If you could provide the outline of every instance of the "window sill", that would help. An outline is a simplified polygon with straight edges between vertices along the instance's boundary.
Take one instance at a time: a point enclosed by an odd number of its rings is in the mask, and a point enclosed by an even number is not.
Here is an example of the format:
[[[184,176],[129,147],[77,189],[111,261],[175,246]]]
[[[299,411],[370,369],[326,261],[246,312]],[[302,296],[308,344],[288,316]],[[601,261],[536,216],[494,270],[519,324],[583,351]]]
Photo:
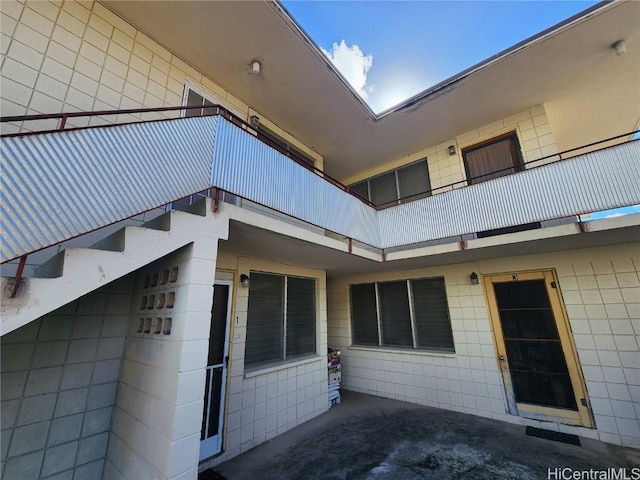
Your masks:
[[[422,356],[435,357],[455,358],[457,354],[449,352],[442,352],[430,350],[414,349],[408,349],[384,347],[368,346],[352,345],[347,347],[349,350],[388,353],[402,354]]]
[[[289,361],[280,362],[276,364],[271,364],[265,367],[259,366],[247,371],[245,370],[244,378],[252,378],[257,376],[274,372],[294,367],[319,361],[323,358],[321,355],[314,355],[311,357],[306,357]]]

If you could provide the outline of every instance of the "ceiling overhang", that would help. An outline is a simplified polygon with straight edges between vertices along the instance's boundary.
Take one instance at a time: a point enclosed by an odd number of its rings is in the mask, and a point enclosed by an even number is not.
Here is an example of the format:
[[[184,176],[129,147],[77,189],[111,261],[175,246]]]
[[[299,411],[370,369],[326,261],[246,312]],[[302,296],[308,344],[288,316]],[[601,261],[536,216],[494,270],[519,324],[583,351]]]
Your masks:
[[[346,83],[327,59],[278,2],[269,1],[249,2],[192,1],[152,2],[134,0],[102,0],[103,4],[317,152],[325,158],[324,167],[331,176],[343,179],[373,167],[405,156],[543,102],[547,108],[558,148],[569,148],[632,130],[640,119],[639,2],[631,1],[600,4],[591,10],[522,43],[416,96],[392,110],[376,116]],[[628,54],[618,58],[610,47],[619,39],[626,40]],[[261,75],[249,75],[249,66],[255,58],[262,63]]]
[[[570,236],[560,227],[549,227],[563,232],[551,235],[549,232],[549,237],[532,240],[527,238],[527,233],[513,234],[522,240],[512,240],[510,244],[502,241],[493,246],[483,247],[475,247],[470,249],[433,252],[427,254],[419,248],[414,255],[411,250],[404,251],[406,258],[384,261],[372,260],[322,245],[233,220],[230,223],[228,240],[220,240],[219,250],[239,255],[267,259],[285,264],[301,265],[326,271],[328,277],[332,278],[341,276],[398,271],[463,263],[481,262],[485,260],[595,247],[635,242],[640,232],[640,226],[635,219],[630,218],[623,226],[617,224],[616,219],[606,219],[593,222],[601,225],[597,231],[586,233],[573,232]],[[502,239],[510,237],[505,234]]]

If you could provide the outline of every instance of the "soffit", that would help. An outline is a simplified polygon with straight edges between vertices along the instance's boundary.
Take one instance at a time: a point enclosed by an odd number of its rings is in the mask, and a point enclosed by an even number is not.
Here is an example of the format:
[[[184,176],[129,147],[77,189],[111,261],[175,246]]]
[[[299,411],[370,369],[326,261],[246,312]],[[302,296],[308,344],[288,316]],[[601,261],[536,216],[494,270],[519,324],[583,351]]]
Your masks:
[[[232,220],[230,223],[228,240],[221,240],[218,245],[221,251],[257,258],[262,258],[293,265],[301,265],[326,271],[328,277],[335,277],[369,273],[392,272],[428,267],[481,261],[491,259],[593,247],[634,242],[640,232],[640,227],[636,226],[601,231],[507,244],[484,248],[478,248],[435,255],[423,255],[400,260],[377,262],[344,252]]]
[[[640,2],[616,2],[552,33],[494,60],[443,88],[418,98],[379,118],[367,108],[275,2],[158,2],[102,0],[105,5],[176,54],[323,156],[325,170],[333,176],[342,179],[384,163],[406,156],[470,130],[542,103],[547,104],[556,141],[560,148],[568,148],[633,129],[640,118],[640,89],[639,34]],[[609,45],[622,38],[626,39],[628,54],[617,58]],[[260,76],[248,75],[249,65],[254,58],[263,62]],[[607,116],[606,126],[600,119]]]

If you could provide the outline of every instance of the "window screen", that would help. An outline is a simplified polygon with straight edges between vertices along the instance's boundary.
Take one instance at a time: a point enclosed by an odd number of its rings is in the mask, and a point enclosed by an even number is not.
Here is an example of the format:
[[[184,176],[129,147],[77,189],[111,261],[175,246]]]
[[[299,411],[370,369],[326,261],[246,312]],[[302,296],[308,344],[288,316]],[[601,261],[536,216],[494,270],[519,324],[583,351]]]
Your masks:
[[[287,284],[286,334],[286,354],[287,358],[315,352],[316,348],[315,309],[315,281],[312,279],[292,277],[287,277]]]
[[[367,181],[359,183],[350,186],[350,189],[358,194],[365,199],[369,199],[368,185]]]
[[[351,291],[351,305],[353,338],[353,342],[357,344],[368,345],[378,345],[379,341],[376,302],[375,284],[363,284],[361,285],[352,285],[350,289]]]
[[[188,91],[187,106],[203,105],[204,99],[201,95],[194,91],[190,89]],[[202,116],[202,109],[190,109],[185,111],[185,116],[188,117]]]
[[[245,356],[245,365],[251,365],[265,363],[281,359],[283,355],[283,334],[284,302],[284,276],[272,275],[252,272],[250,279],[250,288],[248,304],[246,349]]]
[[[253,366],[271,363],[303,355],[316,353],[316,307],[315,280],[313,279],[255,272],[251,272],[250,281],[247,320],[247,332],[245,358],[245,365]]]
[[[411,280],[411,285],[413,297],[417,341],[418,347],[453,352],[454,346],[445,287],[444,279],[440,278]]]
[[[199,105],[203,105],[203,107],[211,107],[213,108],[191,109],[185,111],[185,117],[194,117],[204,115],[212,115],[217,113],[217,109],[213,107],[214,103],[204,97],[193,90],[188,88],[187,100],[186,104],[189,106]]]
[[[369,183],[371,195],[371,202],[377,205],[395,201],[394,200],[398,200],[396,183],[395,172],[391,172],[391,173],[376,177],[370,180]]]
[[[378,206],[388,207],[406,201],[413,201],[430,195],[431,188],[427,160],[423,159],[419,161],[401,168],[373,178],[351,185],[351,189]]]
[[[430,187],[430,182],[427,163],[423,161],[402,168],[397,171],[399,193],[401,198],[407,198],[407,200],[417,200],[431,194],[427,191]]]
[[[351,312],[353,331],[353,344],[360,345],[385,346],[422,349],[451,352],[455,352],[445,286],[444,278],[425,278],[420,279],[372,284],[351,285]]]
[[[299,159],[304,161],[306,166],[315,166],[315,161],[304,153],[299,150],[291,145],[282,137],[261,124],[260,123],[259,128],[260,133],[267,137],[270,140],[283,149],[292,153]]]
[[[382,330],[382,344],[390,346],[413,346],[412,330],[407,285],[406,281],[400,282],[391,282],[378,284],[380,311]]]

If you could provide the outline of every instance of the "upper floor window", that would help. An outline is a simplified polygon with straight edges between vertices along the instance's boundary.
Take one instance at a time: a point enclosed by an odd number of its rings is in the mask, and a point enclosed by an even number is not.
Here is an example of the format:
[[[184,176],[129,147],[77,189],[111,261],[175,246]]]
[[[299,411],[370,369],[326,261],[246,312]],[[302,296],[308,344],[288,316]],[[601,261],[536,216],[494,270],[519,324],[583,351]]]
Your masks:
[[[189,106],[197,105],[201,105],[204,107],[200,109],[190,109],[185,111],[185,117],[192,117],[204,115],[211,115],[216,113],[216,108],[205,108],[215,105],[215,104],[191,88],[187,87],[186,100],[185,104]]]
[[[245,366],[262,366],[316,353],[316,310],[315,279],[256,272],[251,271],[247,318],[247,330],[245,354]]]
[[[430,183],[427,160],[423,159],[417,162],[355,184],[350,186],[351,189],[376,205],[381,206],[390,206],[419,199],[431,195],[430,188]]]
[[[519,144],[516,133],[513,132],[464,149],[462,151],[468,184],[479,183],[491,179],[511,174],[523,170],[523,162]]]
[[[443,278],[423,278],[421,279],[351,285],[350,289],[351,307],[351,315],[354,345],[386,346],[454,352],[454,345],[444,280]]]
[[[315,164],[314,160],[302,152],[298,149],[292,146],[283,138],[272,131],[265,127],[261,124],[259,124],[259,131],[264,135],[272,142],[279,146],[282,149],[292,153],[296,157],[304,162],[306,167],[306,165],[313,167]]]

